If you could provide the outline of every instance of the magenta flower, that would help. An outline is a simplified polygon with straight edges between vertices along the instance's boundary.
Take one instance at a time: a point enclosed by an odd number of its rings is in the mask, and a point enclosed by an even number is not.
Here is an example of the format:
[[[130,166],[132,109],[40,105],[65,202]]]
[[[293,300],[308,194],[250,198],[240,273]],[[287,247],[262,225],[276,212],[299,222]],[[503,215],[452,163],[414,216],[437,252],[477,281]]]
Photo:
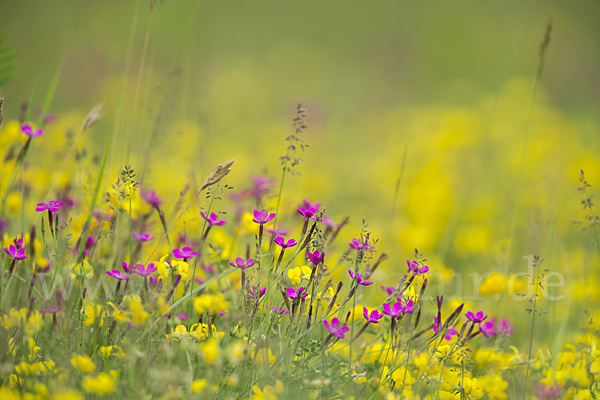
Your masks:
[[[353,280],[358,284],[356,285],[368,286],[372,284],[373,283],[372,281],[364,280],[358,271],[355,275],[351,269],[348,270],[348,271]]]
[[[301,287],[296,290],[294,288],[290,287],[289,287],[286,292],[288,298],[295,300],[299,298],[303,298],[309,295],[307,294],[309,293],[305,292],[305,287]]]
[[[270,213],[265,209],[264,209],[260,211],[254,209],[254,215],[253,222],[262,225],[267,223],[274,219],[276,215],[275,213]]]
[[[383,319],[384,314],[380,314],[377,310],[373,310],[369,315],[367,307],[363,307],[363,313],[364,317],[368,323],[370,323],[377,324],[382,317]]]
[[[266,292],[266,287],[259,289],[261,290],[256,290],[258,289],[255,285],[254,287],[248,288],[248,292],[254,297],[256,297],[261,298]]]
[[[382,285],[381,288],[388,296],[392,295],[395,289],[395,287],[393,286],[387,286],[387,287]]]
[[[219,226],[226,224],[226,220],[219,220],[217,215],[216,213],[212,213],[208,216],[203,212],[201,212],[202,217],[208,222],[210,226],[216,225]]]
[[[178,314],[174,317],[182,320],[187,320],[188,318],[188,314],[186,313],[181,313],[179,314]]]
[[[252,259],[248,259],[247,261],[244,261],[244,259],[240,257],[238,257],[235,262],[229,262],[230,265],[237,268],[244,270],[254,265],[255,263],[256,262]]]
[[[480,323],[484,321],[487,317],[487,316],[488,315],[484,316],[482,311],[478,311],[476,314],[472,314],[474,313],[470,311],[466,313],[465,316],[475,324],[476,323]]]
[[[285,315],[289,314],[289,310],[288,310],[284,307],[278,306],[280,307],[274,308],[276,307],[271,307],[271,310],[275,312],[276,314],[282,316],[280,315]]]
[[[324,215],[321,220],[322,220],[323,223],[328,227],[336,229],[340,227],[340,224],[335,222],[328,217]]]
[[[13,245],[10,245],[9,248],[4,248],[4,251],[12,257],[13,259],[18,260],[22,260],[26,258],[25,252],[25,248],[18,248]]]
[[[127,278],[127,274],[122,274],[119,270],[115,269],[111,271],[106,271],[107,274],[112,277],[119,280],[126,280]]]
[[[198,254],[199,253],[192,251],[191,247],[184,247],[181,249],[175,249],[172,251],[175,258],[180,259],[189,259]]]
[[[350,330],[349,329],[345,324],[343,327],[339,328],[339,319],[334,317],[331,321],[331,325],[327,320],[324,320],[324,324],[331,334],[337,337],[342,339],[345,338],[344,333]]]
[[[507,335],[512,335],[514,332],[514,328],[509,322],[507,318],[503,318],[500,324],[499,330],[501,334]]]
[[[141,195],[144,200],[150,205],[157,208],[163,203],[162,199],[159,198],[154,190],[150,192],[143,189],[141,191]]]
[[[288,235],[288,232],[280,229],[278,228],[273,229],[269,228],[265,228],[265,231],[272,234],[276,236],[284,236]]]
[[[353,238],[351,242],[349,244],[350,247],[357,251],[366,250],[370,250],[374,248],[374,246],[367,242],[363,242],[362,240],[355,238]]]
[[[302,207],[296,210],[306,219],[307,222],[311,217],[315,216],[314,215],[318,210],[314,208],[306,208]]]
[[[414,312],[414,304],[411,299],[407,304],[403,304],[402,298],[398,300],[398,301],[391,306],[385,302],[383,305],[383,313],[393,318],[397,318],[401,317],[403,313],[410,313]]]
[[[324,253],[321,253],[317,250],[316,250],[312,253],[308,252],[308,255],[311,262],[316,266],[323,262],[324,260]]]
[[[40,310],[40,313],[49,313],[53,314],[58,312],[59,311],[59,307],[55,307],[55,308],[44,309]]]
[[[58,208],[64,205],[64,203],[57,201],[52,200],[54,201],[50,201],[47,203],[38,203],[36,209],[37,212],[42,212],[46,210],[48,210],[52,212],[58,212]]]
[[[427,266],[420,267],[419,263],[417,261],[413,261],[407,260],[407,264],[408,264],[410,270],[415,274],[421,274],[425,273],[429,271],[429,267]]]
[[[274,239],[274,242],[280,246],[284,249],[296,246],[297,244],[297,242],[293,239],[291,239],[286,242],[284,238],[280,236]]]
[[[310,200],[304,199],[303,202],[304,208],[309,209],[314,209],[316,213],[319,209],[321,204],[321,202],[315,202],[314,204],[309,201]]]
[[[482,332],[485,337],[488,337],[492,335],[496,335],[498,333],[495,329],[496,321],[493,319],[479,324],[480,331]]]
[[[156,288],[161,282],[162,284],[162,278],[158,277],[149,277],[148,279],[150,288]]]
[[[20,127],[22,132],[26,135],[31,138],[34,137],[38,137],[43,135],[43,129],[39,129],[34,131],[32,126],[29,124],[25,124]]]
[[[147,276],[156,271],[158,267],[155,267],[154,263],[149,263],[146,267],[142,264],[136,264],[136,268],[135,273],[136,273],[141,276]]]
[[[448,328],[446,331],[446,335],[444,336],[445,340],[450,341],[452,337],[452,336],[456,336],[458,334],[456,330],[452,328]],[[437,335],[438,331],[443,331],[443,326],[438,322],[437,317],[434,317],[434,321],[433,330]]]
[[[150,241],[154,239],[154,236],[150,236],[150,234],[146,233],[141,233],[141,234],[134,231],[132,232],[132,236],[136,239],[141,242],[145,242]]]
[[[131,263],[129,265],[126,261],[122,262],[122,266],[123,270],[127,273],[131,273],[135,272],[135,268],[136,266],[135,264]],[[141,265],[142,264],[138,264],[136,265]]]

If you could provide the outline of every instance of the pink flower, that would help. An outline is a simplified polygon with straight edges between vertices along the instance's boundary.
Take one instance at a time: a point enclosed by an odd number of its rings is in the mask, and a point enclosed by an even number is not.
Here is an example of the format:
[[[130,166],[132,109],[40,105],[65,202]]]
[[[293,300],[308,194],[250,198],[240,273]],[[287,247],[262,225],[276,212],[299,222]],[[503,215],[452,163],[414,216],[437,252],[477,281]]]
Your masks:
[[[308,255],[311,262],[316,266],[320,264],[324,261],[324,253],[320,253],[318,250],[316,250],[312,253],[308,252]]]
[[[150,241],[154,239],[154,236],[150,236],[150,234],[146,233],[141,233],[141,234],[134,231],[132,232],[132,236],[136,239],[141,242],[145,242]]]
[[[452,337],[452,336],[456,336],[458,334],[456,330],[452,328],[448,328],[446,331],[446,335],[444,336],[445,340],[450,341]],[[443,326],[438,322],[437,317],[434,317],[434,321],[433,330],[437,335],[438,331],[443,331]]]
[[[4,248],[5,252],[10,255],[13,259],[17,260],[21,260],[26,258],[25,252],[25,248],[17,248],[13,245],[10,245],[9,248]]]
[[[46,210],[48,210],[52,212],[58,212],[58,208],[64,205],[64,203],[57,201],[52,200],[54,201],[50,201],[47,203],[38,203],[36,209],[37,212],[42,212]]]
[[[260,211],[254,210],[253,214],[254,214],[253,222],[262,225],[267,223],[274,219],[276,215],[275,213],[270,213],[269,215],[268,210],[264,209]]]
[[[156,271],[157,269],[158,268],[154,266],[154,263],[149,263],[146,267],[142,264],[137,264],[136,267],[135,273],[136,273],[141,276],[147,276]]]
[[[340,224],[335,222],[326,216],[324,215],[322,218],[322,222],[327,226],[335,229],[341,226],[340,225]]]
[[[144,200],[150,205],[157,208],[163,203],[162,199],[159,198],[154,190],[150,192],[143,189],[141,191],[141,195]]]
[[[53,314],[58,312],[59,311],[59,307],[54,307],[56,308],[44,309],[40,310],[40,313],[51,313]]]
[[[199,253],[192,251],[191,247],[184,247],[181,249],[175,249],[172,251],[175,258],[180,259],[189,259],[198,254]]]
[[[306,291],[305,293],[305,288],[303,287],[298,288],[296,292],[295,288],[289,287],[286,292],[288,298],[295,300],[299,298],[303,298],[309,295]]]
[[[480,331],[482,332],[485,337],[488,337],[492,335],[496,335],[498,333],[495,329],[496,322],[495,319],[493,319],[479,324]]]
[[[374,248],[374,246],[367,242],[363,242],[362,240],[355,238],[353,238],[351,242],[350,241],[349,246],[355,250],[359,251],[364,250],[370,250]]]
[[[474,312],[469,311],[464,315],[475,324],[476,323],[480,323],[484,321],[487,317],[487,316],[488,315],[484,316],[482,311],[479,311],[475,314],[472,313]]]
[[[363,307],[363,315],[367,322],[377,324],[382,317],[383,319],[384,314],[380,314],[377,310],[373,310],[369,315],[367,307]]]
[[[217,214],[215,213],[211,213],[207,218],[207,215],[203,212],[201,212],[202,217],[208,222],[210,226],[216,225],[219,226],[226,224],[226,220],[219,220]]]
[[[358,284],[356,285],[368,286],[372,284],[373,283],[372,281],[364,280],[358,271],[355,275],[352,270],[349,269],[348,271],[353,280]]]
[[[107,274],[112,277],[119,280],[126,280],[127,278],[127,274],[121,274],[121,272],[119,270],[115,269],[111,271],[106,271]]]
[[[237,268],[244,270],[254,265],[255,263],[256,262],[252,259],[248,259],[247,261],[244,261],[244,259],[240,257],[238,257],[235,262],[229,262],[230,265]]]
[[[291,247],[293,247],[297,245],[297,242],[293,239],[291,239],[286,242],[284,238],[280,236],[274,239],[274,242],[280,246],[284,249]]]
[[[25,124],[20,127],[22,132],[26,135],[31,138],[34,137],[38,137],[43,135],[43,129],[39,129],[34,131],[32,126],[29,124]]]
[[[402,299],[399,300],[391,306],[387,303],[383,303],[383,313],[393,318],[397,318],[401,317],[403,313],[410,313],[414,312],[414,304],[412,300],[405,304],[404,305]]]
[[[297,210],[307,221],[312,217],[314,216],[314,215],[318,210],[314,208],[306,208],[302,207]]]
[[[303,202],[304,208],[309,209],[314,209],[316,213],[319,209],[321,204],[321,202],[315,202],[314,204],[309,201],[310,200],[304,199]]]
[[[265,231],[269,233],[273,234],[276,236],[284,236],[288,235],[288,232],[280,229],[278,228],[273,229],[269,228],[265,228]]]
[[[254,287],[248,288],[248,292],[254,297],[256,297],[261,298],[266,292],[266,287],[259,289],[255,286]]]
[[[334,317],[331,321],[331,325],[327,320],[324,320],[324,324],[331,334],[339,338],[345,338],[344,333],[350,330],[349,329],[345,324],[343,327],[339,328],[339,319]]]
[[[407,264],[408,264],[410,270],[416,275],[425,273],[429,271],[429,267],[427,266],[420,267],[419,263],[420,262],[407,260]]]
[[[387,286],[381,286],[381,288],[389,297],[394,292],[395,288],[394,286],[390,286],[386,287]]]
[[[508,335],[512,335],[514,332],[514,327],[511,325],[510,324],[507,318],[503,318],[500,324],[499,330],[500,332],[501,333],[508,336]]]
[[[280,307],[276,307],[278,308],[272,307],[271,310],[273,311],[278,315],[285,315],[289,314],[289,310],[288,310],[284,307],[278,306]]]

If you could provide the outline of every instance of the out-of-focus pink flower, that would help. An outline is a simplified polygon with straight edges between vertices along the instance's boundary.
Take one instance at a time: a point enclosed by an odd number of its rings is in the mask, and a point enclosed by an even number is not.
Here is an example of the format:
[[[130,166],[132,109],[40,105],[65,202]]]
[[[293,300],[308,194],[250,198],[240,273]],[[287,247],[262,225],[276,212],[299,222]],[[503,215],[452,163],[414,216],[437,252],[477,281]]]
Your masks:
[[[448,328],[444,337],[446,341],[450,341],[452,337],[452,336],[456,336],[458,334],[456,330],[452,328]],[[437,317],[434,317],[434,322],[433,329],[436,334],[440,331],[443,331],[444,327],[443,326],[439,321],[438,323]]]
[[[262,225],[267,223],[274,219],[276,215],[275,213],[270,213],[265,209],[264,209],[260,211],[258,210],[254,210],[253,215],[254,215],[253,222]]]
[[[149,263],[146,267],[142,264],[136,264],[136,266],[135,273],[136,273],[141,276],[147,276],[156,271],[158,267],[155,267],[154,263]]]
[[[191,247],[184,247],[180,249],[175,249],[172,251],[175,258],[180,259],[189,259],[198,254],[199,253],[192,251]]]
[[[13,245],[10,245],[9,248],[4,248],[4,251],[12,257],[13,259],[18,260],[22,260],[26,258],[25,252],[25,248],[18,248]]]
[[[217,214],[215,213],[211,213],[208,217],[202,210],[201,214],[204,219],[212,226],[214,225],[219,226],[226,224],[226,220],[219,220]]]
[[[141,234],[134,231],[132,232],[132,236],[136,239],[141,242],[145,242],[150,241],[154,239],[154,236],[150,236],[150,234],[146,233],[141,233]]]
[[[248,259],[246,262],[243,258],[239,257],[238,257],[235,262],[229,262],[230,265],[237,268],[244,270],[254,265],[255,261],[252,259]]]
[[[150,205],[157,208],[163,203],[162,199],[159,198],[154,190],[152,192],[142,189],[141,191],[141,195],[144,200]]]
[[[122,274],[119,270],[115,269],[111,271],[106,271],[107,274],[112,277],[119,280],[126,280],[127,278],[127,274]]]
[[[34,130],[33,127],[29,124],[24,124],[20,127],[22,132],[26,135],[31,138],[35,137],[39,137],[43,135],[43,129]]]

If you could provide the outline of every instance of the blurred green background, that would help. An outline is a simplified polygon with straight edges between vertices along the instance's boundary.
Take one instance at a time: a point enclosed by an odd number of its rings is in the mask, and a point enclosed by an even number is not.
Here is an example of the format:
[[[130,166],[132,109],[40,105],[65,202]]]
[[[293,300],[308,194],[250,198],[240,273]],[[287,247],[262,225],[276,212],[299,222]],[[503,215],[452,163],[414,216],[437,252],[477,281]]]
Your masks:
[[[165,198],[174,201],[189,175],[201,179],[219,162],[232,158],[238,159],[231,180],[238,187],[248,186],[248,177],[265,173],[279,179],[278,156],[283,154],[297,103],[301,101],[310,114],[304,138],[310,145],[299,168],[303,176],[287,180],[285,194],[290,210],[304,197],[322,201],[334,220],[348,214],[353,221],[350,236],[357,236],[363,216],[386,251],[407,256],[415,246],[429,253],[436,268],[446,265],[457,271],[523,271],[527,265],[521,257],[538,252],[548,255],[547,267],[568,273],[571,281],[581,280],[589,251],[581,247],[588,237],[571,224],[571,219],[583,219],[575,174],[583,167],[591,183],[600,182],[599,139],[600,4],[596,1],[451,1],[328,1],[165,1],[152,6],[149,1],[0,1],[0,31],[15,50],[15,77],[3,86],[6,119],[18,119],[20,104],[32,98],[32,107],[40,106],[57,70],[61,71],[57,91],[49,111],[61,120],[49,129],[48,142],[78,124],[91,107],[102,102],[105,115],[87,146],[90,154],[101,155],[112,128],[122,76],[123,100],[109,171],[113,177],[126,161],[138,168],[143,150],[150,144],[154,147],[146,187],[156,187]],[[541,80],[534,92],[540,46],[550,17],[554,24]],[[406,152],[406,163],[394,213],[394,193]],[[572,253],[568,264],[558,251],[564,244]],[[403,263],[396,261],[386,271],[393,275]],[[133,142],[131,156],[127,156],[128,141]]]

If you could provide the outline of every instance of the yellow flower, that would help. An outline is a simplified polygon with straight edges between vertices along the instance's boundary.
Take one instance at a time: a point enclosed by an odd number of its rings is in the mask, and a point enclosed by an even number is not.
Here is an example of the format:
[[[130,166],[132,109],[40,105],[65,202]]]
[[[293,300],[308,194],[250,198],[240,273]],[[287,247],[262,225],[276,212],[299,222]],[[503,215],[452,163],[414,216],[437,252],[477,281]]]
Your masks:
[[[407,371],[406,367],[402,366],[394,371],[392,374],[392,378],[396,384],[398,386],[402,386],[403,381],[404,382],[406,386],[410,386],[414,384],[415,380],[412,376],[409,371]]]
[[[253,392],[254,392],[251,398],[251,400],[277,400],[276,390],[272,386],[268,385],[263,388],[263,390],[261,390],[257,385],[253,386]]]
[[[113,347],[114,346],[101,346],[100,349],[100,351],[102,355],[104,358],[108,358],[111,354]]]
[[[300,283],[302,278],[309,278],[312,272],[311,268],[306,265],[304,265],[300,267],[296,267],[288,270],[287,274],[290,279],[291,279],[292,283],[292,285],[296,285]]]
[[[194,300],[194,309],[198,314],[202,314],[207,311],[216,312],[227,312],[229,303],[225,299],[224,295],[221,293],[214,294],[205,294],[201,295]]]
[[[183,281],[187,281],[189,277],[188,276],[189,266],[188,262],[175,260],[176,261],[172,261],[172,267],[177,269],[177,273],[181,275],[181,280]]]
[[[148,318],[149,317],[149,313],[145,311],[144,310],[140,300],[135,299],[137,300],[132,300],[129,305],[129,307],[133,316],[133,323],[137,325],[144,323]]]
[[[78,369],[79,369],[80,372],[85,373],[90,373],[94,371],[95,369],[95,365],[91,359],[92,358],[90,358],[86,356],[82,356],[78,355],[79,356],[74,356],[71,360],[71,364]]]
[[[194,393],[198,393],[202,391],[206,385],[207,383],[205,379],[200,379],[193,381],[191,385],[191,391]]]
[[[480,378],[481,384],[485,392],[488,393],[490,400],[506,400],[508,397],[506,393],[504,392],[508,386],[508,382],[504,381],[500,375],[491,376],[484,376]]]
[[[200,349],[204,356],[205,361],[210,364],[214,362],[218,358],[219,354],[219,349],[218,342],[214,339],[210,339],[200,344]]]
[[[112,302],[108,302],[108,306],[109,304],[113,309],[113,318],[119,323],[124,323],[128,322],[128,314],[127,312],[123,310],[119,310]]]
[[[111,374],[105,373],[101,373],[94,378],[90,377],[86,377],[83,381],[83,386],[85,391],[89,393],[94,393],[100,395],[109,394],[115,391],[115,380]]]
[[[479,288],[480,294],[486,295],[501,294],[505,290],[507,281],[505,277],[501,274],[497,272],[493,272],[490,276],[486,277],[482,283]]]
[[[43,321],[42,314],[37,311],[33,311],[35,312],[32,312],[25,326],[25,331],[26,335],[31,336],[33,336],[40,331],[43,325]]]
[[[103,326],[104,319],[105,313],[100,305],[96,305],[90,302],[85,308],[85,315],[86,317],[84,321],[84,325],[90,326],[94,325],[97,317],[100,318],[99,322],[99,326]],[[113,304],[110,301],[109,304]]]

